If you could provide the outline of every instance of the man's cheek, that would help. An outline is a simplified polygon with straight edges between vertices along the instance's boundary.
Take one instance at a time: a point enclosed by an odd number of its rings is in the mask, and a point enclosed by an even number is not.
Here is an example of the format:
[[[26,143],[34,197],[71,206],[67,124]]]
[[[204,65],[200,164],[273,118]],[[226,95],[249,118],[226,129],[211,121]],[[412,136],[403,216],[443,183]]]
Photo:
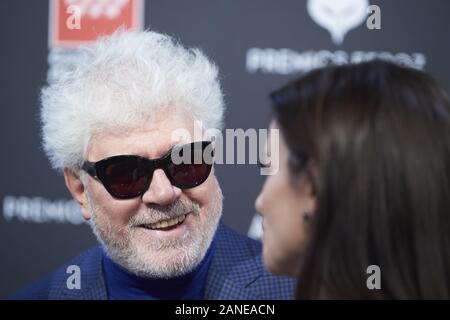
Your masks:
[[[189,190],[185,190],[188,191],[185,193],[189,200],[200,206],[202,209],[210,200],[211,202],[210,197],[211,189],[206,188],[202,185],[195,188]]]

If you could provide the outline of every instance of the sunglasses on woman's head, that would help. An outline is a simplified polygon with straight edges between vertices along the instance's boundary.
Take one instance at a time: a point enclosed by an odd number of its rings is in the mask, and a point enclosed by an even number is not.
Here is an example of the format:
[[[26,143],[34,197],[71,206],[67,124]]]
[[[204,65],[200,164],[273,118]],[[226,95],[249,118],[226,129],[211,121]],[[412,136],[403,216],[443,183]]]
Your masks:
[[[193,188],[203,183],[209,176],[212,166],[212,146],[210,141],[199,141],[180,146],[176,146],[167,154],[161,158],[157,159],[149,159],[135,155],[121,155],[109,157],[96,162],[85,161],[82,166],[82,169],[95,179],[99,180],[113,197],[120,199],[128,199],[140,196],[148,190],[152,179],[153,173],[156,169],[162,169],[173,186],[183,189]],[[208,146],[210,152],[208,156]]]

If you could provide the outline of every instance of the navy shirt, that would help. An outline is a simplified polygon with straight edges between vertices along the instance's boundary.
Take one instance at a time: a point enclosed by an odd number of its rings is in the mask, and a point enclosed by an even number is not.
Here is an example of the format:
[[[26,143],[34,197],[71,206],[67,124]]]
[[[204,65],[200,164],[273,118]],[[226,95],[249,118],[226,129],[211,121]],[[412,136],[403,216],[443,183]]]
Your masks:
[[[103,268],[108,296],[110,300],[156,300],[163,299],[186,300],[196,300],[203,299],[206,279],[210,263],[214,253],[216,240],[215,236],[205,256],[198,266],[192,271],[187,274],[169,279],[145,278],[140,277],[130,272],[110,259],[104,252],[103,256]]]

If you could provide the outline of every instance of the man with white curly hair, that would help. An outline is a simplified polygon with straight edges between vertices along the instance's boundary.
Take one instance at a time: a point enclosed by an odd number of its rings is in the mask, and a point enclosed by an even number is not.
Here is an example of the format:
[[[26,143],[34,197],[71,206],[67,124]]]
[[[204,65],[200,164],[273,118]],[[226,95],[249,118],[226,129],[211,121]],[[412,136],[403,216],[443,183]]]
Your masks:
[[[150,31],[136,33],[119,31],[111,36],[102,38],[93,45],[81,48],[81,55],[75,66],[42,90],[41,100],[42,104],[41,113],[43,145],[53,167],[64,174],[66,186],[81,208],[82,215],[90,224],[100,244],[82,254],[52,274],[18,293],[15,297],[20,299],[288,299],[293,296],[294,282],[290,279],[272,276],[263,269],[260,244],[231,230],[220,222],[222,210],[222,194],[211,163],[205,155],[212,154],[212,141],[174,139],[174,132],[181,129],[195,137],[194,130],[221,129],[224,110],[224,104],[216,67],[199,49],[186,49],[168,36]],[[81,280],[79,288],[68,288],[67,266],[79,266]],[[184,160],[200,157],[200,161],[175,162],[173,154],[183,155]],[[199,122],[203,128],[197,128]]]

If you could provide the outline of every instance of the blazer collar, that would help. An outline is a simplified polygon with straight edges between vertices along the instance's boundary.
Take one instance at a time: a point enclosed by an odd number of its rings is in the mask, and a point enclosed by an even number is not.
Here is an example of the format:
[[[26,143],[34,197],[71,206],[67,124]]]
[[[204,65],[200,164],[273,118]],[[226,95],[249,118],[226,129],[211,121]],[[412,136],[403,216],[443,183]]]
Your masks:
[[[263,275],[263,270],[261,258],[256,249],[248,245],[248,241],[244,241],[243,237],[238,235],[220,222],[217,231],[217,244],[209,269],[205,286],[205,299],[258,299],[257,294],[252,291],[250,285]],[[72,264],[79,265],[81,272],[81,289],[68,289],[67,282],[70,274],[66,273],[66,269],[68,265],[56,272],[52,280],[51,289],[49,295],[49,299],[83,299],[104,300],[108,299],[107,291],[105,283],[102,265],[102,248],[98,245],[92,249],[87,251],[73,261]]]

